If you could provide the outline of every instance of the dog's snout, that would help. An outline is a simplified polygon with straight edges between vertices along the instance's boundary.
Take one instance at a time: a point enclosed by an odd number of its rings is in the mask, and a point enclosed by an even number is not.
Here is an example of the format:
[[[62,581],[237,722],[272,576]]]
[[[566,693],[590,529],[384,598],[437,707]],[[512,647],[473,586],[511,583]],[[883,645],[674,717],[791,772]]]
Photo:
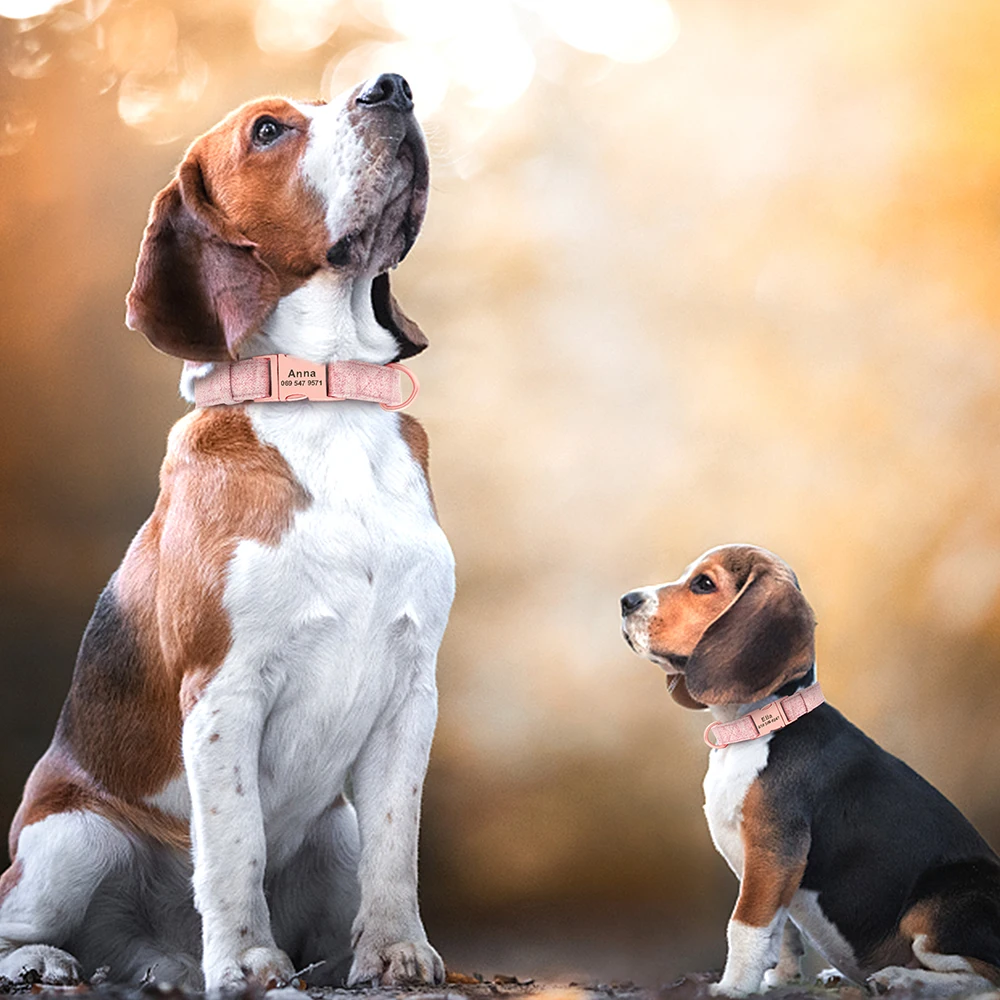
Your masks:
[[[356,99],[356,103],[371,107],[378,106],[387,106],[402,112],[407,112],[413,109],[412,91],[408,83],[401,75],[393,73],[383,73],[372,82],[366,85]]]
[[[645,602],[645,595],[639,591],[632,591],[622,596],[620,600],[621,610],[623,616],[627,616],[639,608]]]

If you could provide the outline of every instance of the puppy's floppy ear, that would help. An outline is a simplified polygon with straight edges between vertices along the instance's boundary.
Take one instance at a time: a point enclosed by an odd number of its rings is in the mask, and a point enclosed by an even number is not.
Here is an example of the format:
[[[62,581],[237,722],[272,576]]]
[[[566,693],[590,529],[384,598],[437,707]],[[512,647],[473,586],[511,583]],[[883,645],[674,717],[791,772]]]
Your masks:
[[[375,318],[379,324],[391,332],[400,346],[396,361],[418,354],[428,346],[427,338],[417,324],[403,313],[390,289],[388,273],[381,273],[372,280],[371,295]]]
[[[174,180],[155,197],[141,245],[134,282],[127,296],[126,325],[143,333],[156,348],[168,354],[194,361],[228,360],[274,308],[279,296],[279,281],[271,269],[260,257],[255,244],[242,235],[210,200],[197,156],[189,151]]]
[[[702,710],[707,709],[708,705],[701,702],[692,697],[688,689],[685,677],[680,674],[667,675],[667,683],[668,691],[675,702],[685,708],[695,710]]]
[[[750,703],[768,695],[789,681],[805,674],[814,663],[814,615],[788,567],[765,560],[754,562],[743,586],[731,604],[705,631],[686,664],[685,678],[689,695],[695,700],[708,704]]]

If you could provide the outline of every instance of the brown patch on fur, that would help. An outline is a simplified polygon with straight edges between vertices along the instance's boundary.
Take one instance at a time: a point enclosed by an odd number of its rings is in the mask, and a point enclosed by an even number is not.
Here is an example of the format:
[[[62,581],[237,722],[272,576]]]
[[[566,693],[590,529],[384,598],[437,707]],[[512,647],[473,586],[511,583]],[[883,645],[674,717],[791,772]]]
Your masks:
[[[911,941],[919,935],[926,935],[930,942],[935,941],[935,908],[932,900],[924,900],[912,906],[903,917],[899,924],[899,930],[901,934]]]
[[[325,264],[330,238],[325,219],[325,208],[318,194],[307,186],[300,164],[309,138],[310,119],[283,98],[267,98],[247,103],[234,111],[192,144],[179,171],[183,178],[184,169],[200,170],[207,202],[221,213],[223,222],[256,245],[259,256],[277,275],[281,295],[289,294]],[[256,148],[251,135],[255,121],[267,114],[285,126],[285,133],[268,147]]]
[[[650,650],[660,655],[669,654],[684,657],[691,655],[708,627],[728,609],[736,598],[739,590],[734,576],[716,558],[701,560],[677,582],[663,586],[657,592],[658,603],[656,611],[649,621],[648,630]],[[709,576],[717,589],[707,594],[694,593],[690,588],[691,581],[702,574]]]
[[[808,831],[791,829],[781,823],[778,811],[773,808],[760,781],[755,779],[748,790],[742,805],[741,837],[744,845],[743,876],[733,918],[749,926],[764,927],[769,925],[780,908],[788,906],[798,889],[805,871],[809,844]]]
[[[214,672],[203,669],[194,669],[185,674],[181,682],[178,700],[179,702],[182,719],[186,719],[188,715],[197,703]]]
[[[191,145],[174,178],[154,199],[137,263],[135,280],[128,296],[127,324],[143,332],[159,350],[191,360],[223,360],[233,356],[241,343],[257,329],[282,296],[294,290],[325,264],[329,240],[322,200],[308,187],[300,165],[309,134],[309,119],[283,98],[266,98],[239,107]],[[251,138],[255,121],[267,114],[286,127],[280,138],[261,148]]]
[[[400,434],[415,460],[422,469],[427,486],[428,493],[436,519],[437,511],[429,476],[429,439],[425,429],[417,419],[406,413],[400,413]]]
[[[23,866],[20,860],[15,860],[9,868],[0,877],[0,906],[2,906],[8,895],[18,885],[23,873]]]
[[[771,552],[751,546],[724,546],[707,552],[680,580],[657,590],[658,606],[648,624],[649,650],[662,657],[669,655],[687,658],[683,670],[686,696],[697,705],[746,703],[759,699],[809,670],[814,661],[814,617],[789,567]],[[704,575],[714,583],[714,589],[705,594],[691,589],[692,582]]]
[[[56,812],[87,808],[169,843],[187,843],[187,826],[143,802],[181,773],[180,736],[183,719],[225,658],[230,644],[230,622],[222,604],[226,568],[240,540],[250,539],[274,546],[310,499],[277,450],[260,442],[242,406],[195,410],[173,427],[161,475],[161,492],[152,515],[140,531],[100,601],[83,639],[72,685],[50,749],[30,777],[12,834],[14,843],[21,827]]]
[[[15,816],[10,833],[9,845],[12,858],[16,858],[18,840],[22,829],[55,814],[79,811],[89,811],[103,816],[124,830],[185,851],[190,847],[189,827],[185,820],[168,815],[158,808],[142,802],[131,801],[109,794],[69,758],[53,747],[41,758],[29,777],[22,802]]]

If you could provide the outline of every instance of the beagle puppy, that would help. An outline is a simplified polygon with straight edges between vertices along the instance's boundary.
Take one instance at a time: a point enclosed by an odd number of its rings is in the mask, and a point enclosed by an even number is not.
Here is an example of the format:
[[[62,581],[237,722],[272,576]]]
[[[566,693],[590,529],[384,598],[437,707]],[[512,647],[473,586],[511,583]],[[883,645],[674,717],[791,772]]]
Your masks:
[[[10,833],[11,866],[0,879],[0,975],[15,978],[27,969],[49,984],[73,982],[106,965],[115,981],[155,980],[209,991],[288,982],[297,968],[321,962],[315,982],[442,982],[445,971],[422,926],[417,900],[417,841],[422,787],[436,719],[435,663],[454,593],[454,558],[436,517],[427,477],[428,438],[416,420],[399,414],[400,372],[386,366],[422,350],[428,341],[392,298],[386,272],[406,256],[426,210],[429,160],[405,79],[385,73],[328,104],[269,98],[245,104],[192,144],[173,179],[154,199],[128,301],[127,322],[161,350],[186,360],[181,393],[197,406],[170,431],[157,502],[95,606],[52,743],[31,774]]]
[[[846,977],[885,988],[894,986],[990,989],[1000,981],[1000,860],[974,828],[945,797],[898,759],[885,752],[824,701],[816,679],[813,614],[791,569],[771,552],[748,545],[726,545],[705,552],[676,582],[630,591],[621,598],[622,630],[629,647],[665,669],[670,693],[683,707],[710,710],[714,718],[704,737],[712,748],[705,783],[705,810],[713,843],[740,880],[739,897],[728,926],[726,968],[713,993],[739,997],[798,979],[803,949],[799,931]]]

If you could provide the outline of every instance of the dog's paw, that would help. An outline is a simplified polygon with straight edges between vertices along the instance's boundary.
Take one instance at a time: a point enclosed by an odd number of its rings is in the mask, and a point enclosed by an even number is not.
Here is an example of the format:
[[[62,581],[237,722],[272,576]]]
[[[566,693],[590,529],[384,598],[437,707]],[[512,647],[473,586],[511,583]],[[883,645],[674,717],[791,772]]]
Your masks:
[[[763,976],[761,987],[761,992],[781,987],[800,983],[802,978],[800,971],[797,967],[793,969],[789,968],[783,969],[780,963],[776,967],[766,970]]]
[[[293,978],[295,969],[287,955],[278,948],[271,946],[256,946],[243,951],[233,960],[205,964],[205,984],[207,992],[221,991],[225,993],[244,989],[248,982],[268,990],[277,988],[286,984]]]
[[[708,988],[709,995],[718,996],[740,999],[749,996],[750,992],[745,990],[739,989],[721,982],[711,984]]]
[[[38,944],[20,947],[0,959],[0,975],[15,982],[19,980],[46,985],[73,985],[82,982],[82,971],[76,959],[65,951],[51,946]]]
[[[823,987],[832,988],[837,988],[849,982],[848,978],[841,973],[838,969],[831,967],[822,970],[816,975],[815,980],[816,984]]]
[[[393,985],[411,983],[439,985],[445,981],[445,970],[441,958],[425,938],[419,941],[402,941],[381,945],[366,944],[363,935],[356,948],[354,959],[347,982],[350,987],[367,984]]]
[[[914,970],[899,966],[888,966],[866,978],[866,982],[873,993],[881,994],[893,989],[914,987]]]
[[[910,968],[898,966],[889,966],[868,977],[866,983],[872,993],[879,994],[896,991],[906,991],[913,995],[943,998],[960,994],[983,993],[989,991],[995,992],[995,987],[986,979],[973,972],[952,971],[944,972],[919,968]]]

